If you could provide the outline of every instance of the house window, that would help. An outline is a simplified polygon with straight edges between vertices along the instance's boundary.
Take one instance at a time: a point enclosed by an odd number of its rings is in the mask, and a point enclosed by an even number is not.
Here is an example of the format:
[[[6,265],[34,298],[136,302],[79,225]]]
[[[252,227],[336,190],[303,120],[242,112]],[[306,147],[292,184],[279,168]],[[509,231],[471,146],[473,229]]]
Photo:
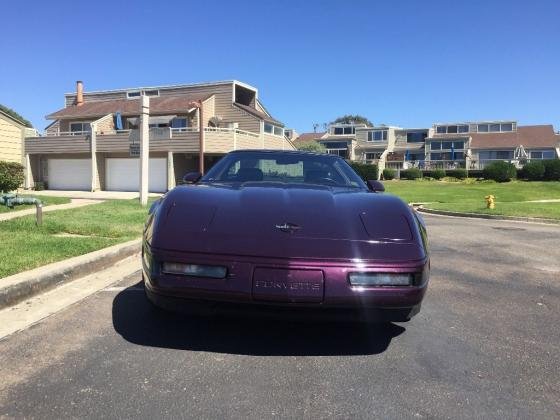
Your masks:
[[[159,90],[145,90],[143,92],[145,96],[159,96]]]
[[[457,126],[455,125],[451,126],[447,126],[447,133],[457,133]]]
[[[345,142],[323,142],[325,143],[321,143],[328,149],[342,149],[342,148],[346,149],[348,146],[349,145]]]
[[[154,90],[130,91],[127,92],[127,98],[130,99],[134,99],[139,97],[143,95],[148,96],[159,96],[159,90],[155,89]]]
[[[171,126],[172,128],[177,129],[186,128],[188,123],[187,122],[187,118],[173,118],[171,121]]]
[[[381,158],[382,152],[369,152],[371,153],[366,153],[365,156],[366,160],[370,160],[379,159]]]
[[[276,135],[279,136],[283,136],[283,128],[281,127],[276,126],[272,124],[264,122],[264,132],[270,134]]]
[[[509,132],[513,131],[514,127],[513,128],[513,123],[492,123],[488,124],[478,124],[478,132]]]
[[[497,151],[496,154],[496,158],[499,159],[509,159],[513,158],[513,152],[511,151]]]
[[[444,149],[448,150],[452,148],[452,146],[453,142],[445,141],[447,142],[442,142],[442,143],[441,149],[443,150]]]
[[[506,160],[513,159],[513,151],[509,151],[505,150],[503,151],[483,151],[479,152],[479,159],[482,160],[492,160],[496,159],[501,160],[499,159]]]
[[[430,149],[433,150],[441,150],[441,142],[439,141],[435,141],[431,143]]]
[[[368,132],[368,137],[367,141],[387,141],[388,135],[388,131],[386,130],[374,130],[376,131],[372,131]]]
[[[266,123],[264,125],[264,132],[266,133],[273,134],[274,128],[272,124]]]
[[[425,155],[422,153],[408,153],[408,161],[422,161],[425,159]]]
[[[333,127],[333,134],[336,135],[351,135],[355,134],[355,127],[353,126],[346,126],[342,127],[338,126],[340,127]]]
[[[452,154],[451,152],[445,152],[443,153],[431,153],[430,156],[430,160],[435,161],[441,160],[443,161],[456,160],[460,160],[464,159],[464,155],[463,152],[456,152]]]
[[[511,123],[504,123],[506,124],[501,124],[501,131],[504,132],[508,132],[513,131],[513,124]]]
[[[348,153],[347,149],[328,149],[327,152],[329,154],[337,155],[343,158],[347,158],[348,154]]]
[[[89,122],[74,122],[70,123],[70,132],[74,135],[81,135],[85,133],[90,133],[91,131],[91,126]]]
[[[544,150],[540,151],[531,151],[530,154],[530,158],[533,159],[554,159],[554,151],[550,150]]]
[[[456,149],[463,149],[464,147],[464,142],[462,141],[457,141],[453,142],[453,148]]]
[[[436,133],[441,134],[448,134],[465,133],[469,132],[469,127],[466,123],[461,125],[437,126],[436,127]]]
[[[417,132],[407,132],[406,137],[407,135],[407,143],[417,143],[424,142],[426,137],[427,137],[427,133],[424,131],[419,131]]]

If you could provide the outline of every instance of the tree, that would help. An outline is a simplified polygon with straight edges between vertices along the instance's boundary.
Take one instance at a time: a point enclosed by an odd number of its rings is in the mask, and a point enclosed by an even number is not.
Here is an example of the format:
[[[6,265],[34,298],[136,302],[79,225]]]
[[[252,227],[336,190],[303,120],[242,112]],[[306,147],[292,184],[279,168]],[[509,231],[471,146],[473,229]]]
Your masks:
[[[308,151],[318,153],[324,153],[328,152],[324,145],[314,141],[311,142],[303,144],[297,146],[299,150],[306,151]]]
[[[373,123],[368,119],[367,118],[360,115],[352,115],[348,114],[350,115],[346,115],[336,118],[331,124],[341,123],[344,124],[365,124],[370,127],[372,127]]]
[[[31,122],[24,118],[18,113],[10,108],[7,107],[1,104],[0,105],[0,111],[1,111],[7,114],[18,121],[23,125],[27,127],[32,128],[33,127],[31,123]]]

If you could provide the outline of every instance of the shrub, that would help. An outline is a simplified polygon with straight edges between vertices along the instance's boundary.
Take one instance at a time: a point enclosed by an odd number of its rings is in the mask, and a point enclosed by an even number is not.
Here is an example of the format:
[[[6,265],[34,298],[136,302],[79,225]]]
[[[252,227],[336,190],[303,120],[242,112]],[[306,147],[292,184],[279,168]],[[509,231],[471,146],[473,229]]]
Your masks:
[[[410,168],[400,172],[400,175],[401,179],[405,179],[412,180],[422,178],[422,172],[420,169],[416,168]]]
[[[436,169],[432,171],[431,176],[432,177],[437,180],[439,180],[445,177],[446,175],[446,171],[442,169]]]
[[[448,170],[447,172],[447,176],[455,178],[462,180],[467,178],[467,173],[466,169],[462,168],[455,168],[457,169]]]
[[[486,179],[493,180],[499,182],[508,182],[515,178],[517,174],[516,168],[513,164],[503,161],[495,161],[486,166],[483,171],[483,177]]]
[[[23,184],[24,178],[24,169],[23,165],[14,162],[10,162],[0,161],[0,192],[9,192],[15,190]]]
[[[364,181],[371,180],[377,180],[378,176],[378,169],[377,165],[373,164],[367,164],[356,162],[349,162],[350,165],[354,170]]]
[[[38,181],[34,183],[34,190],[37,191],[42,191],[46,189],[46,187],[45,183],[41,181]]]
[[[395,169],[389,168],[385,168],[383,171],[383,179],[388,180],[392,180],[395,178],[396,174],[396,173]]]
[[[477,170],[469,170],[468,173],[468,177],[471,178],[483,178],[483,171],[481,170],[475,169]]]
[[[518,177],[525,178],[529,180],[529,181],[533,181],[542,180],[544,176],[545,172],[545,167],[542,161],[531,161],[524,165],[522,170],[518,172]]]
[[[554,181],[554,180],[559,181],[560,181],[560,160],[558,159],[555,159],[551,160],[547,160],[543,161],[544,166],[545,168],[544,179]]]
[[[298,146],[298,150],[313,152],[318,153],[327,153],[327,151],[326,147],[322,144],[315,141],[307,143],[299,145]]]

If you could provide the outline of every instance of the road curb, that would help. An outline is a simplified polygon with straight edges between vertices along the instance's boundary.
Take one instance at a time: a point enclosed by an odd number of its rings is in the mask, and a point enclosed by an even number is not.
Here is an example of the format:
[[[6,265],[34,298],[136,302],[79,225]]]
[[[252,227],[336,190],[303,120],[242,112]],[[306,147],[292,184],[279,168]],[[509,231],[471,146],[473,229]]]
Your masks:
[[[86,254],[50,264],[31,270],[0,279],[0,309],[14,305],[24,300],[62,284],[104,269],[123,259],[140,252],[141,246],[141,240],[137,239]]]
[[[470,218],[489,219],[493,220],[516,221],[537,223],[558,225],[560,224],[560,220],[544,218],[523,217],[511,216],[493,215],[473,213],[459,212],[455,212],[443,210],[438,210],[426,208],[419,206],[415,209],[423,213],[448,216],[455,217]]]

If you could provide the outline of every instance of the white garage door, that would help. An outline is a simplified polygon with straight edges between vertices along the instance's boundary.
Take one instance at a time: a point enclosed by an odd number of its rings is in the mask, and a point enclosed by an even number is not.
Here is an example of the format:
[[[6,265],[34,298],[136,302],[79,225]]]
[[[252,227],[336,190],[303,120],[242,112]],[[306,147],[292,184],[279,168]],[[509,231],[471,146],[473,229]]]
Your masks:
[[[91,190],[91,159],[48,159],[48,188],[56,190],[80,190],[87,191]]]
[[[133,158],[106,158],[106,182],[105,189],[109,191],[139,191],[139,167],[140,163],[139,159]],[[167,158],[151,158],[149,161],[149,192],[163,192],[167,191]]]

